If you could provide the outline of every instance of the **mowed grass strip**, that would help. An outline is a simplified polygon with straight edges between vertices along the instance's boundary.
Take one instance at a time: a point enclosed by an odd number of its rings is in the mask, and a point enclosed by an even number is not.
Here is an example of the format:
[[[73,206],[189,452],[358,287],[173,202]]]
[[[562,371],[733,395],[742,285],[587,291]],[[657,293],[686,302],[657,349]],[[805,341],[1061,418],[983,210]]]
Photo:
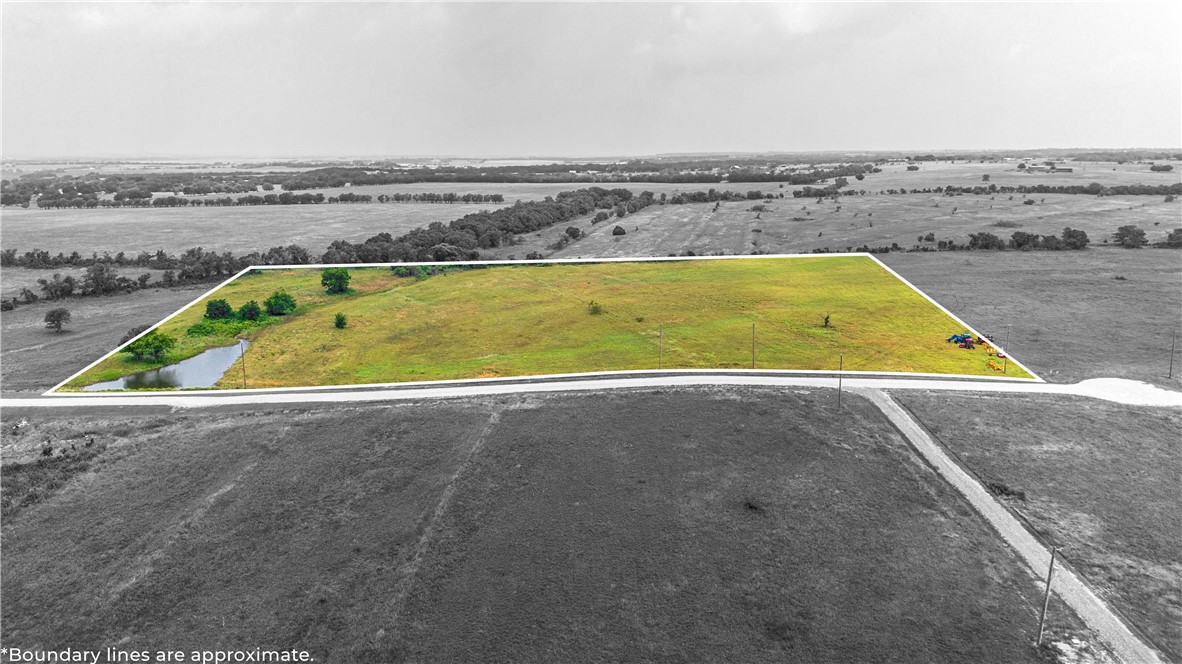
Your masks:
[[[963,327],[867,256],[815,257],[498,266],[440,275],[421,280],[395,278],[386,268],[353,269],[355,294],[330,298],[319,291],[319,270],[286,270],[245,276],[210,297],[223,297],[236,307],[283,286],[305,307],[296,315],[252,332],[248,361],[249,387],[316,386],[657,368],[663,325],[663,369],[751,368],[753,323],[756,331],[755,367],[765,369],[835,370],[842,354],[846,370],[994,375],[984,350],[964,351],[944,341]],[[178,332],[201,317],[204,305],[200,303],[167,325]],[[89,371],[77,384],[93,383],[94,375],[131,364],[124,358]],[[336,329],[332,322],[338,312],[347,315],[347,329]],[[1009,377],[1030,377],[1012,364]],[[219,387],[236,387],[236,382],[225,378]],[[591,312],[591,301],[601,305],[601,314]]]

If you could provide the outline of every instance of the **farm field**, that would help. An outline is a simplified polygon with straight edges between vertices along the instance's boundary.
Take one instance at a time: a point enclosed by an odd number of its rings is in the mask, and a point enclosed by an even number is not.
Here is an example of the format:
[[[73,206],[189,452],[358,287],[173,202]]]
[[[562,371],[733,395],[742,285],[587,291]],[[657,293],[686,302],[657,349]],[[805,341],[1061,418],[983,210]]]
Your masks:
[[[437,221],[446,223],[472,212],[501,206],[497,204],[437,204],[415,203],[381,204],[357,204],[211,207],[146,209],[130,208],[79,210],[3,209],[3,236],[0,246],[23,253],[35,249],[69,254],[75,250],[87,257],[91,252],[115,254],[122,251],[134,256],[143,251],[152,253],[161,249],[169,253],[178,253],[194,247],[240,255],[255,251],[263,252],[274,246],[300,245],[319,257],[335,239],[360,242],[381,232],[388,232],[396,236]]]
[[[457,661],[478,652],[485,661],[717,661],[1040,662],[1032,643],[1041,601],[1039,586],[969,506],[919,459],[869,403],[850,397],[835,427],[831,391],[673,390],[519,397],[325,409],[166,411],[5,412],[3,448],[8,459],[31,453],[48,437],[59,447],[92,436],[106,448],[85,472],[4,519],[3,604],[6,643],[98,648],[118,640],[124,649],[296,648],[321,661]],[[1049,613],[1051,639],[1090,638],[1057,599]],[[8,423],[27,416],[26,432],[13,438]]]
[[[985,482],[999,482],[1026,497],[1006,500],[1048,541],[1063,548],[1063,557],[1174,661],[1182,661],[1182,532],[1177,521],[1182,508],[1177,479],[1182,475],[1182,452],[1178,445],[1182,414],[1175,410],[1121,406],[1116,404],[1048,396],[987,395],[973,396],[902,391],[894,396]]]
[[[655,205],[620,219],[592,224],[590,217],[571,223],[587,236],[555,251],[552,246],[563,236],[568,223],[522,237],[523,243],[480,252],[485,257],[504,258],[538,252],[549,258],[663,256],[691,251],[697,254],[805,253],[827,248],[835,252],[897,245],[905,249],[918,245],[936,249],[939,240],[953,240],[958,244],[967,244],[971,233],[989,232],[1006,241],[1016,231],[1059,236],[1065,227],[1086,231],[1093,247],[1100,247],[1120,226],[1135,225],[1145,229],[1150,242],[1164,241],[1169,231],[1182,226],[1182,202],[1165,203],[1162,196],[1115,196],[1102,198],[1061,194],[1038,196],[1034,205],[1022,205],[1022,195],[998,196],[992,202],[988,195],[951,197],[934,194],[851,196],[817,203],[815,199],[776,199],[767,204],[757,201],[720,203],[716,212],[713,204]],[[611,234],[617,224],[626,230],[625,236]],[[763,212],[750,211],[756,203],[767,206]],[[932,242],[919,241],[929,233],[935,234]]]
[[[249,300],[261,301],[283,288],[308,308],[250,333],[250,387],[292,387],[644,369],[731,368],[795,369],[834,370],[843,352],[845,370],[963,374],[997,376],[984,349],[962,350],[944,339],[964,328],[866,255],[499,266],[444,274],[424,279],[398,278],[387,268],[352,269],[358,280],[356,295],[324,296],[319,269],[264,270],[235,280],[162,325],[159,330],[181,340],[176,360],[208,347],[234,344],[232,337],[187,336],[186,329],[203,319],[206,301],[223,298],[236,309]],[[70,382],[76,388],[149,367],[119,353]],[[1007,377],[1030,378],[1013,360]],[[347,316],[348,329],[333,329],[336,314]],[[242,384],[227,377],[218,386],[232,388]]]
[[[1061,161],[1053,159],[1037,159],[1029,163],[1036,165],[1044,161],[1055,161],[1059,166],[1073,168],[1072,173],[1058,172],[1025,173],[1017,168],[1019,162],[956,163],[940,162],[918,162],[919,171],[907,171],[904,164],[886,164],[881,166],[883,173],[866,175],[866,180],[858,182],[851,179],[851,187],[859,189],[919,188],[950,185],[962,187],[995,184],[999,186],[1044,185],[1086,185],[1092,182],[1100,182],[1108,186],[1139,184],[1154,185],[1182,182],[1182,162],[1162,160],[1156,163],[1173,165],[1174,170],[1166,172],[1153,172],[1148,163],[1082,162]],[[982,181],[984,175],[989,175],[989,182]]]
[[[658,235],[661,224],[688,225],[695,237],[681,229],[679,242],[645,240],[655,248],[640,253],[636,242],[622,254],[595,253],[576,244],[565,255],[665,255],[671,251],[751,253],[755,239],[780,253],[806,251],[826,246],[839,250],[848,244],[877,246],[895,241],[910,247],[917,233],[936,232],[940,239],[966,240],[968,232],[988,231],[1006,237],[1014,230],[1058,234],[1066,224],[1092,233],[1093,228],[1070,216],[1096,217],[1096,229],[1108,234],[1124,223],[1142,223],[1151,232],[1176,227],[1180,207],[1157,210],[1158,197],[1095,198],[1086,196],[1046,195],[1047,203],[1022,207],[1020,194],[1014,203],[969,195],[949,198],[932,195],[877,196],[879,190],[902,187],[975,186],[986,173],[996,185],[1085,185],[1095,180],[1107,185],[1176,183],[1182,175],[1182,163],[1169,173],[1150,172],[1147,164],[1074,163],[1075,173],[1022,174],[1013,163],[957,164],[925,162],[917,172],[908,172],[903,165],[884,165],[882,173],[868,175],[864,181],[851,180],[850,188],[867,190],[867,196],[842,198],[843,213],[833,213],[834,204],[810,205],[807,216],[790,193],[799,186],[775,183],[427,183],[312,189],[332,197],[346,192],[365,194],[436,192],[503,194],[508,205],[517,200],[537,200],[590,185],[671,194],[712,189],[741,192],[756,190],[786,197],[775,201],[762,230],[777,236],[731,238],[719,229],[714,243],[705,242],[711,233],[693,227],[698,213],[682,219],[683,206],[652,208],[628,219]],[[396,235],[438,221],[446,223],[472,211],[497,208],[499,204],[371,204],[162,209],[66,210],[3,208],[4,234],[0,246],[24,252],[36,248],[56,252],[182,251],[194,246],[239,253],[296,243],[319,255],[334,240],[362,241],[382,231]],[[751,205],[736,202],[703,221],[721,228],[749,222],[755,216],[740,214]],[[508,253],[547,252],[542,245],[497,252],[487,257],[502,258]],[[1136,214],[1110,226],[1106,214],[1122,209]],[[988,229],[995,221],[1029,222],[1029,227]],[[868,212],[882,219],[890,227],[867,227]],[[789,233],[790,218],[816,216]],[[646,223],[647,216],[665,211],[675,217]],[[1157,220],[1161,229],[1149,228]],[[951,216],[951,207],[962,208]]]

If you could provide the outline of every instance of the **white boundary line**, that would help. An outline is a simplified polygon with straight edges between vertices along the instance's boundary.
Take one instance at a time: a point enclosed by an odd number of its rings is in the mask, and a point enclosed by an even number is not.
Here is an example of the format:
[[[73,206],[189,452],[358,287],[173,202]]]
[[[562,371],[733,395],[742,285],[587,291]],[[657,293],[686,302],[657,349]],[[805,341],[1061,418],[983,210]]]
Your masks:
[[[490,266],[571,263],[594,263],[809,258],[867,257],[969,331],[980,337],[980,333],[871,254],[864,252],[844,253],[741,255],[718,256],[634,257],[546,259],[388,263],[364,263],[249,266],[245,268],[121,345],[112,350],[48,390],[41,396],[99,398],[129,394],[113,391],[108,394],[93,392],[78,392],[58,393],[57,390],[88,370],[117,353],[119,349],[159,327],[190,307],[249,272],[256,270],[318,269],[337,267],[354,268],[381,268],[426,266],[475,265]],[[623,370],[569,374],[547,374],[506,377],[316,386],[152,392],[136,392],[145,396],[156,394],[174,396],[180,394],[233,394],[371,388],[408,388],[445,385],[638,374],[691,373],[767,373],[791,375],[852,375],[936,378],[966,378],[990,381],[1045,382],[1042,378],[1011,357],[1011,361],[1031,375],[1034,379],[994,376],[900,372],[751,369],[705,369]]]
[[[888,266],[872,254],[862,254],[868,256],[891,274],[918,293],[920,295],[980,338],[986,338],[977,331],[939,303]],[[1040,376],[1010,356],[1008,351],[995,343],[993,339],[989,339],[990,344],[999,349],[1005,352],[1009,360],[1031,375],[1038,382],[1046,382]]]
[[[182,312],[223,287],[227,285],[253,268],[248,267],[240,271],[179,309],[112,350],[77,372],[48,390],[41,396],[58,396],[55,391],[83,373],[115,354],[122,348],[159,327]]]

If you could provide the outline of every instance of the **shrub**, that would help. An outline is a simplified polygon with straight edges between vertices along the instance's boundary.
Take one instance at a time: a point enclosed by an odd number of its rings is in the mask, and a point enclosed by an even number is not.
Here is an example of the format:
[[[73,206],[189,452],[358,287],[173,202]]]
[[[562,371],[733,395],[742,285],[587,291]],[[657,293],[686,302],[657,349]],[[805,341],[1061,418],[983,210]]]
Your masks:
[[[1083,250],[1088,245],[1090,241],[1086,233],[1081,230],[1076,230],[1066,227],[1063,231],[1061,237],[1066,249],[1071,250]]]
[[[326,290],[327,294],[342,294],[348,292],[348,285],[351,278],[347,268],[327,268],[322,271],[321,284]]]
[[[262,316],[262,310],[257,301],[251,300],[242,306],[237,312],[237,316],[240,320],[247,321],[256,321]]]
[[[207,302],[205,314],[205,318],[213,320],[227,319],[231,317],[234,313],[232,308],[226,300],[222,299],[217,299]]]
[[[599,315],[603,314],[605,310],[601,304],[593,300],[588,303],[588,313],[592,315]]]
[[[295,311],[296,307],[296,303],[293,297],[282,289],[275,292],[264,301],[264,309],[268,315],[277,316],[287,315]]]
[[[69,311],[64,308],[55,308],[46,313],[44,320],[47,329],[52,329],[60,333],[64,325],[70,321],[71,315]]]
[[[984,232],[970,234],[970,240],[968,244],[970,249],[991,250],[1005,250],[1005,242],[998,237],[990,233]]]
[[[1025,205],[1034,205],[1034,200],[1032,199],[1027,199],[1023,201],[1024,206]]]
[[[1167,172],[1173,170],[1173,166],[1168,164],[1164,164],[1158,165],[1150,165],[1150,170],[1156,172]]]
[[[336,313],[334,320],[334,327],[338,329],[344,329],[347,325],[347,317],[342,313]]]
[[[1146,234],[1144,230],[1132,225],[1120,226],[1113,235],[1113,239],[1122,246],[1128,248],[1138,248],[1147,243]]]
[[[1182,247],[1182,228],[1177,228],[1167,234],[1167,237],[1165,243],[1167,247],[1176,248]]]
[[[582,231],[576,227],[572,226],[565,229],[566,236],[573,240],[578,240],[582,235]]]
[[[618,225],[613,228],[612,233],[613,236],[622,236],[627,234],[624,228]]]
[[[132,354],[137,359],[159,359],[176,345],[176,339],[154,330],[124,347],[121,351]]]
[[[128,331],[119,342],[119,345],[122,345],[146,330],[152,326],[150,325],[143,325],[132,328]]]

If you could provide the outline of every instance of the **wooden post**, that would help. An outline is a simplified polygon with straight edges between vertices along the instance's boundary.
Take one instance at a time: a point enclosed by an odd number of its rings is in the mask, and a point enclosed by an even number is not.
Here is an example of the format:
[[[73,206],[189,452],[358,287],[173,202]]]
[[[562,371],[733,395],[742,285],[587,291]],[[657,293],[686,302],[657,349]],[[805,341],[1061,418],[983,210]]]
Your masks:
[[[239,339],[240,357],[242,366],[243,378],[243,388],[245,389],[247,386],[246,370],[246,366],[243,343],[243,340]]]
[[[1010,332],[1012,325],[1007,325],[1007,331],[1005,345],[1005,356],[1003,359],[1003,374],[1007,372],[1008,364],[1008,357],[1010,353],[1008,343]]]
[[[1050,564],[1048,572],[1044,597],[1044,602],[1040,616],[1037,641],[1035,645],[1040,647],[1044,629],[1045,618],[1048,606],[1055,561],[1058,547],[1053,547]]]
[[[839,353],[839,364],[838,385],[839,389],[838,394],[838,401],[837,403],[839,410],[841,406],[842,384],[843,360],[843,353]]]

